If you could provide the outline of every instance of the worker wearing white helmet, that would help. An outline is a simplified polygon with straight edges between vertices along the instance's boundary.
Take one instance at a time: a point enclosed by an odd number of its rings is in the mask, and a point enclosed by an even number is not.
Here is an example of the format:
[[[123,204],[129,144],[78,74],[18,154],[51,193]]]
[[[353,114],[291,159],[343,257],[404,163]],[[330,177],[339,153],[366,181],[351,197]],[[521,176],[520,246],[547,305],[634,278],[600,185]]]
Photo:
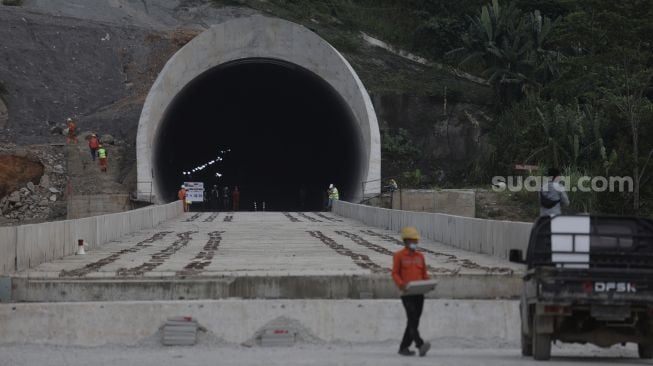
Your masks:
[[[333,202],[337,200],[339,200],[339,193],[338,189],[333,185],[335,184],[331,184],[329,185],[328,194],[328,207],[327,205],[328,210],[332,210]]]

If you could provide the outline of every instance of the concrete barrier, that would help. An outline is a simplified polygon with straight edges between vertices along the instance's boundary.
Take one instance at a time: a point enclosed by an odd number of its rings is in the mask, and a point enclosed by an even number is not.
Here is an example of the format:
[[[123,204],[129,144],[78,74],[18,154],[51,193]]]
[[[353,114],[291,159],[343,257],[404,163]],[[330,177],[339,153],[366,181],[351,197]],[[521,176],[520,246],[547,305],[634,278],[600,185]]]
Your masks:
[[[131,207],[131,203],[129,198],[129,194],[110,194],[106,195],[74,195],[67,198],[67,219],[75,219],[128,211]]]
[[[0,273],[5,273],[13,271],[15,267],[16,251],[16,233],[17,235],[16,227],[0,227]]]
[[[439,213],[468,217],[475,217],[476,205],[475,206],[476,195],[473,190],[427,190],[405,189],[400,189],[392,193],[392,209],[398,210]]]
[[[0,344],[43,344],[77,346],[99,346],[109,344],[134,345],[155,335],[166,319],[171,316],[192,316],[218,340],[234,343],[239,343],[252,339],[257,332],[268,323],[284,319],[307,334],[302,335],[328,342],[347,342],[356,343],[400,341],[405,325],[405,314],[399,299],[385,300],[229,300],[64,303],[21,303],[0,305]],[[479,300],[426,300],[420,326],[422,338],[433,341],[456,340],[458,344],[480,344],[486,347],[519,346],[519,314],[518,301]]]
[[[183,209],[179,201],[164,205],[147,207],[131,211],[72,220],[59,221],[13,227],[0,228],[0,273],[7,273],[32,268],[42,263],[76,253],[78,239],[83,239],[89,248],[96,248],[105,243],[115,240],[124,235],[133,232],[154,227],[163,221],[182,215]]]
[[[520,249],[526,251],[532,223],[480,219],[436,213],[401,211],[349,203],[344,201],[338,201],[334,203],[333,212],[341,216],[358,220],[368,225],[398,232],[403,226],[413,226],[419,229],[424,237],[452,246],[470,251],[507,259],[510,249]]]

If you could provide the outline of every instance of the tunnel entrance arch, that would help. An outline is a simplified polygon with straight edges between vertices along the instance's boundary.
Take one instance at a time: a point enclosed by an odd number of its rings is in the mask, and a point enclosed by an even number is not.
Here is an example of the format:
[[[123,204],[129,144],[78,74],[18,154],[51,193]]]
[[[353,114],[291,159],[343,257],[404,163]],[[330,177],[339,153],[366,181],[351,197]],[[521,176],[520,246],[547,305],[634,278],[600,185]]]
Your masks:
[[[138,198],[161,203],[173,200],[180,183],[184,181],[203,181],[207,187],[239,186],[242,192],[243,208],[247,209],[250,201],[266,202],[270,210],[319,209],[323,192],[330,183],[337,184],[346,200],[355,201],[368,194],[378,193],[380,189],[380,140],[377,120],[369,96],[357,75],[344,58],[324,40],[304,27],[284,20],[257,16],[227,22],[213,27],[198,36],[177,52],[166,64],[148,94],[140,118],[137,139]]]

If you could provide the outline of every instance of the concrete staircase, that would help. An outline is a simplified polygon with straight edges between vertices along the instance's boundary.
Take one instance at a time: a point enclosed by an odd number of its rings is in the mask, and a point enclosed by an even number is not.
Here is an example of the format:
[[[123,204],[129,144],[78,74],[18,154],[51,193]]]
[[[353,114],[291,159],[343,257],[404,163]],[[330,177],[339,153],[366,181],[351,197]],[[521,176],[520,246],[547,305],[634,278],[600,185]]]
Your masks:
[[[77,145],[67,145],[65,149],[69,179],[67,194],[68,203],[67,218],[72,219],[125,211],[132,208],[129,199],[129,189],[119,182],[120,178],[120,168],[123,158],[123,148],[111,145],[107,146],[109,166],[107,172],[101,172],[98,160],[93,161],[86,141],[82,137]]]

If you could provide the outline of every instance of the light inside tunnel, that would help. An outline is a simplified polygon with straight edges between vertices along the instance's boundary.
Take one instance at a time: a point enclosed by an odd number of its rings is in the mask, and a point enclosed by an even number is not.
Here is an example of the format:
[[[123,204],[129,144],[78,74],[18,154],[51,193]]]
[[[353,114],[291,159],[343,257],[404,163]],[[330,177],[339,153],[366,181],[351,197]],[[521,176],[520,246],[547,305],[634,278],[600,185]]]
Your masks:
[[[313,73],[290,63],[268,59],[246,59],[218,66],[202,74],[185,86],[168,107],[155,139],[154,178],[164,201],[174,200],[180,184],[185,181],[203,181],[208,192],[213,185],[234,187],[238,186],[241,193],[241,209],[252,209],[255,202],[266,202],[267,210],[319,210],[322,206],[327,187],[332,183],[339,188],[341,199],[350,200],[361,187],[361,165],[364,159],[361,134],[349,107],[330,85]]]

